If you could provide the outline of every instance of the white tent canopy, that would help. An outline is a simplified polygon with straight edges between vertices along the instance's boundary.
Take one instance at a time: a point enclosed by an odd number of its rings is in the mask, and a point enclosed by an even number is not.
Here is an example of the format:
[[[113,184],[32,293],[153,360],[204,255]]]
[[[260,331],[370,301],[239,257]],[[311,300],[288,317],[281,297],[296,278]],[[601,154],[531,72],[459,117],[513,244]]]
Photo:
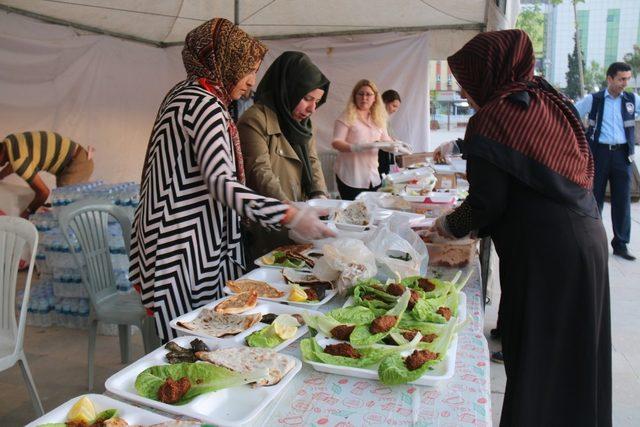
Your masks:
[[[234,17],[234,1],[228,0],[119,0],[0,0],[0,4],[21,9],[20,14],[13,9],[0,10],[0,109],[0,135],[29,130],[52,130],[72,138],[81,144],[96,146],[96,168],[93,178],[111,181],[138,180],[147,142],[157,109],[168,90],[185,77],[179,46],[157,47],[184,39],[185,33],[203,21],[217,15]],[[428,64],[431,59],[445,59],[481,30],[509,27],[519,2],[508,0],[506,16],[495,4],[506,0],[458,0],[446,2],[401,0],[335,1],[239,0],[240,22],[249,33],[262,36],[270,50],[261,69],[262,74],[274,59],[285,50],[299,50],[307,53],[331,81],[329,101],[312,117],[320,151],[329,151],[334,121],[344,107],[352,86],[361,78],[373,79],[382,91],[391,88],[398,90],[403,99],[402,109],[393,117],[393,127],[400,138],[412,144],[417,151],[429,148]],[[56,26],[42,19],[60,24],[63,19],[74,24]],[[152,42],[155,46],[131,40]]]
[[[429,29],[467,29],[479,31],[492,27],[491,19],[506,0],[449,0],[445,2],[436,0],[200,0],[1,0],[0,4],[11,10],[29,14],[33,16],[92,30],[162,45],[182,43],[187,32],[199,24],[214,17],[224,17],[239,24],[248,33],[261,38],[288,38],[296,36],[325,35],[404,30],[421,31]]]

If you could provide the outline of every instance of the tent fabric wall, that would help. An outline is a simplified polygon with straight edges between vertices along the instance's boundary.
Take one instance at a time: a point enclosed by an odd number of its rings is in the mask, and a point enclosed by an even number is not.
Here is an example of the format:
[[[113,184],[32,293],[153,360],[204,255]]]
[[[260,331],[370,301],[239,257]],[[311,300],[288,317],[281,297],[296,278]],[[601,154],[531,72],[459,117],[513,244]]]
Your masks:
[[[102,35],[87,34],[62,26],[49,24],[19,15],[0,11],[0,135],[27,130],[53,130],[70,137],[79,143],[96,146],[96,166],[94,178],[111,182],[122,181],[138,181],[149,134],[159,105],[167,91],[184,76],[179,47],[159,48]],[[314,115],[314,123],[322,149],[328,149],[335,119],[342,111],[354,83],[361,78],[372,78],[381,89],[394,88],[403,95],[403,107],[394,119],[394,126],[400,137],[415,145],[416,149],[426,149],[427,102],[427,80],[430,32],[414,34],[379,34],[266,41],[271,50],[261,68],[262,74],[276,56],[286,50],[301,50],[308,53],[332,81],[329,102]],[[13,175],[13,182],[21,182]],[[51,176],[46,181],[52,185]]]

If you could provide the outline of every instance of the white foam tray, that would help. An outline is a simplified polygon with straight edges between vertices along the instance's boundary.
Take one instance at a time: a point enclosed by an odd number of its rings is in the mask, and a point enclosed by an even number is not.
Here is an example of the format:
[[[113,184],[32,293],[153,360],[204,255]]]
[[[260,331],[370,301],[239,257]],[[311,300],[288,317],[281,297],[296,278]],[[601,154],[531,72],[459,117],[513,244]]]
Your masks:
[[[309,309],[316,309],[331,300],[337,293],[337,291],[332,289],[326,291],[325,298],[320,301],[314,302],[300,302],[288,301],[289,294],[291,290],[291,286],[287,284],[282,275],[282,270],[263,268],[258,268],[242,276],[236,280],[249,279],[265,282],[280,291],[285,292],[285,296],[278,298],[257,297],[262,300],[288,304],[290,305],[303,307]],[[235,294],[227,285],[222,290],[227,294]]]
[[[440,382],[452,378],[455,371],[455,364],[457,349],[457,334],[452,340],[446,355],[442,361],[434,366],[421,377],[417,380],[409,383],[424,386],[435,386]],[[377,366],[366,368],[361,368],[342,366],[309,361],[304,361],[311,365],[316,371],[339,375],[375,380],[379,379],[377,370]],[[315,338],[319,345],[324,348],[327,345],[343,342],[318,334]],[[410,351],[401,352],[405,356],[411,353]]]
[[[246,346],[245,342],[245,338],[252,333],[269,325],[259,322],[246,330],[236,335],[217,338],[197,331],[192,331],[177,324],[179,322],[189,322],[197,318],[203,308],[213,309],[218,303],[230,297],[226,297],[208,304],[193,311],[185,314],[171,321],[169,326],[178,331],[178,335],[193,335],[210,340],[218,347],[225,347]],[[301,314],[306,311],[309,311],[300,308],[272,302],[259,300],[256,306],[252,309],[242,313],[243,315],[257,313],[261,313],[264,315],[269,313],[278,314]],[[304,335],[308,330],[307,324],[299,327],[297,333],[290,339],[273,348],[274,351],[279,351]]]
[[[189,416],[219,426],[238,426],[252,421],[269,403],[273,401],[299,371],[302,365],[300,360],[288,355],[296,362],[293,368],[277,385],[255,388],[249,385],[244,385],[204,394],[183,405],[173,405],[167,404],[140,396],[135,389],[135,380],[142,371],[152,366],[168,364],[164,356],[169,352],[161,347],[142,358],[113,375],[106,381],[105,386],[109,391],[132,401],[170,413]],[[179,345],[189,348],[189,343],[196,336],[183,336],[172,340]],[[210,340],[202,340],[211,347],[215,347],[217,342]]]
[[[136,407],[103,395],[97,394],[87,394],[73,398],[28,424],[27,427],[35,427],[43,424],[54,423],[63,423],[67,420],[67,416],[72,407],[81,397],[86,396],[91,400],[95,407],[96,413],[109,409],[117,409],[116,416],[124,419],[130,425],[148,425],[172,421],[171,419],[144,409]]]

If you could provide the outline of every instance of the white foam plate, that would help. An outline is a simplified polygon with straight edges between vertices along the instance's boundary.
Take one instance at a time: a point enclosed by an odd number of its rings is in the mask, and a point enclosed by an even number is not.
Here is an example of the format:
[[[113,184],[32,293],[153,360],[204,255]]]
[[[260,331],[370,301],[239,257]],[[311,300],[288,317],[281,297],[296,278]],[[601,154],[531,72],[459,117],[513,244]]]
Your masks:
[[[100,394],[87,394],[81,396],[75,397],[35,420],[27,425],[27,427],[35,427],[42,424],[55,423],[63,423],[67,420],[67,416],[72,407],[81,397],[86,396],[91,400],[95,407],[96,413],[109,409],[117,409],[116,416],[125,420],[130,425],[149,425],[171,421],[171,419],[166,417],[149,411],[145,409],[139,408]]]
[[[334,221],[335,227],[340,230],[355,232],[365,232],[378,228],[374,225],[370,224],[365,226],[366,225],[359,225]]]
[[[285,296],[278,298],[257,297],[260,299],[267,301],[290,304],[290,305],[304,307],[310,309],[315,309],[331,300],[337,293],[337,291],[333,289],[326,291],[325,298],[320,301],[312,302],[300,302],[288,301],[289,294],[291,290],[291,286],[287,284],[282,275],[282,270],[263,268],[258,268],[242,276],[236,280],[247,279],[265,282],[280,291],[285,292]],[[234,292],[226,285],[222,290],[227,294],[234,294]]]
[[[287,385],[299,371],[302,365],[299,359],[291,357],[296,362],[293,368],[277,385],[254,388],[248,384],[204,394],[197,397],[185,405],[173,405],[167,404],[140,396],[135,389],[135,380],[142,371],[152,366],[167,364],[165,357],[167,350],[161,347],[142,358],[113,375],[106,381],[105,386],[109,391],[132,401],[170,413],[189,416],[219,426],[238,426],[252,421]],[[187,348],[194,336],[183,336],[172,340],[179,345]],[[216,346],[216,342],[209,340],[204,340],[206,344],[212,347]]]
[[[432,174],[433,170],[429,166],[413,169],[409,169],[399,172],[389,174],[387,177],[389,181],[395,184],[405,182],[424,176]]]
[[[170,325],[173,329],[177,330],[179,335],[195,335],[215,342],[217,347],[226,347],[245,346],[245,338],[252,333],[268,326],[266,323],[259,322],[246,330],[236,335],[223,337],[212,337],[203,332],[193,331],[178,325],[178,322],[190,322],[197,318],[203,308],[213,309],[220,302],[230,297],[225,297],[183,315],[171,321]],[[252,309],[242,313],[243,315],[257,313],[267,314],[272,313],[277,315],[282,314],[301,314],[308,311],[300,308],[273,302],[259,300],[256,306]],[[308,330],[307,325],[303,325],[298,328],[297,333],[290,339],[273,348],[274,351],[279,351],[304,335]]]
[[[457,334],[452,340],[446,355],[442,361],[435,365],[420,378],[410,384],[425,386],[435,386],[440,382],[452,378],[455,371],[455,364],[457,349]],[[377,366],[366,368],[359,368],[327,364],[319,362],[305,361],[313,367],[316,371],[339,375],[376,380],[378,380]],[[318,333],[315,338],[319,345],[324,348],[327,344],[333,344],[341,342],[325,336]],[[401,353],[405,356],[412,352],[408,351]]]

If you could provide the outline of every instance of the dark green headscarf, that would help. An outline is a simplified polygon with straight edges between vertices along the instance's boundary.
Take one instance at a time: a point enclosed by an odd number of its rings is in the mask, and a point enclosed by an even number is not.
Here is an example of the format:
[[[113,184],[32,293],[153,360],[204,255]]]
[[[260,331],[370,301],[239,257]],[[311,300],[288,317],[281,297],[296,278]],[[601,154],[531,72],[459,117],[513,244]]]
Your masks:
[[[299,122],[292,117],[292,112],[305,95],[311,91],[319,88],[324,90],[324,94],[319,102],[318,107],[326,101],[330,82],[305,53],[293,51],[287,51],[278,57],[269,67],[257,88],[255,96],[256,102],[267,106],[276,113],[281,131],[296,153],[303,164],[302,188],[308,196],[312,187],[311,168],[308,151],[309,147],[309,142],[312,136],[312,123],[309,117]]]

